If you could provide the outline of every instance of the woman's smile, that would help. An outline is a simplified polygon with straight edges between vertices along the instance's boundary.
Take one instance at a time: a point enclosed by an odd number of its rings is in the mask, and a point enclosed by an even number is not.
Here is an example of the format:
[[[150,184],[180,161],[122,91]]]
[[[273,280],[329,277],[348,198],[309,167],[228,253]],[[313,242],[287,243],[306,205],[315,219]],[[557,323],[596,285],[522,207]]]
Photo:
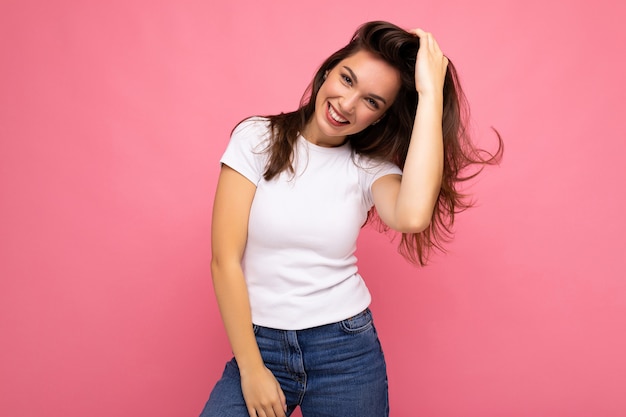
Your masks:
[[[327,114],[328,118],[331,123],[332,124],[336,124],[337,126],[341,126],[349,124],[350,122],[344,117],[333,107],[331,103],[328,103],[327,110]]]

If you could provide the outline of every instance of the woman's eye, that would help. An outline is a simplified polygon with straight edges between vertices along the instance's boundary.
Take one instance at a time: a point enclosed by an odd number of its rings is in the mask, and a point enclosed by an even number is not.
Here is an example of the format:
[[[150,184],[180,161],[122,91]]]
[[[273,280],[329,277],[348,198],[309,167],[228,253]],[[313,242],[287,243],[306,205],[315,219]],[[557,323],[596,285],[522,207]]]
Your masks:
[[[342,78],[345,83],[349,85],[352,85],[352,81],[350,77],[346,75],[342,75]]]
[[[368,104],[369,104],[373,107],[377,109],[379,108],[378,102],[375,100],[371,98],[368,98],[367,100]]]

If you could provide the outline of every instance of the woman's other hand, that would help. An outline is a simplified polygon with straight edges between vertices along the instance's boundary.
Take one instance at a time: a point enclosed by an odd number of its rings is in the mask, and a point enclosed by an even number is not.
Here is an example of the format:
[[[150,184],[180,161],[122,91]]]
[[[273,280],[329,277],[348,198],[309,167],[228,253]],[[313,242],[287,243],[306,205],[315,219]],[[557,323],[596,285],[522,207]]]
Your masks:
[[[285,417],[287,409],[285,396],[278,382],[270,370],[264,366],[254,371],[246,371],[241,373],[241,383],[243,395],[247,406],[250,417]]]

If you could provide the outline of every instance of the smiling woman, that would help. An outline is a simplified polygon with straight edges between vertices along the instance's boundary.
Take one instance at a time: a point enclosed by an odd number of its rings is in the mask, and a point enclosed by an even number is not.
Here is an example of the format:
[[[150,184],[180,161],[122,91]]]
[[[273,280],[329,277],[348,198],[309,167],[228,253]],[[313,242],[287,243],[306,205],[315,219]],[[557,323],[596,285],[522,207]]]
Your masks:
[[[319,68],[299,108],[293,112],[247,119],[236,127],[224,155],[214,203],[212,227],[212,276],[220,310],[234,354],[202,412],[202,416],[286,416],[299,406],[305,417],[332,415],[387,417],[389,410],[385,362],[369,308],[371,296],[356,267],[356,241],[363,224],[376,216],[385,226],[403,234],[400,250],[410,262],[425,264],[430,249],[448,236],[456,211],[469,206],[455,188],[467,176],[464,169],[473,164],[496,163],[501,153],[484,160],[470,141],[463,124],[465,102],[452,63],[445,57],[432,35],[418,28],[409,32],[387,22],[369,22],[358,29],[348,45],[331,55]]]

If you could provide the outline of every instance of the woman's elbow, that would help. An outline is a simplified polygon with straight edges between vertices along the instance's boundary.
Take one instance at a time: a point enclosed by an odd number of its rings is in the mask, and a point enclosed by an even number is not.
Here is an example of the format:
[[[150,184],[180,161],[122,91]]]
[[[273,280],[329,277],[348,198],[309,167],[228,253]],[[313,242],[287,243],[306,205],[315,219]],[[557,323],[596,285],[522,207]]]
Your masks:
[[[213,256],[211,260],[211,272],[212,278],[214,282],[221,277],[229,276],[229,272],[236,270],[241,267],[239,262],[222,257],[218,256]]]
[[[431,218],[430,216],[411,216],[398,223],[394,229],[399,232],[404,233],[411,234],[415,234],[423,232],[425,230],[430,226]]]

